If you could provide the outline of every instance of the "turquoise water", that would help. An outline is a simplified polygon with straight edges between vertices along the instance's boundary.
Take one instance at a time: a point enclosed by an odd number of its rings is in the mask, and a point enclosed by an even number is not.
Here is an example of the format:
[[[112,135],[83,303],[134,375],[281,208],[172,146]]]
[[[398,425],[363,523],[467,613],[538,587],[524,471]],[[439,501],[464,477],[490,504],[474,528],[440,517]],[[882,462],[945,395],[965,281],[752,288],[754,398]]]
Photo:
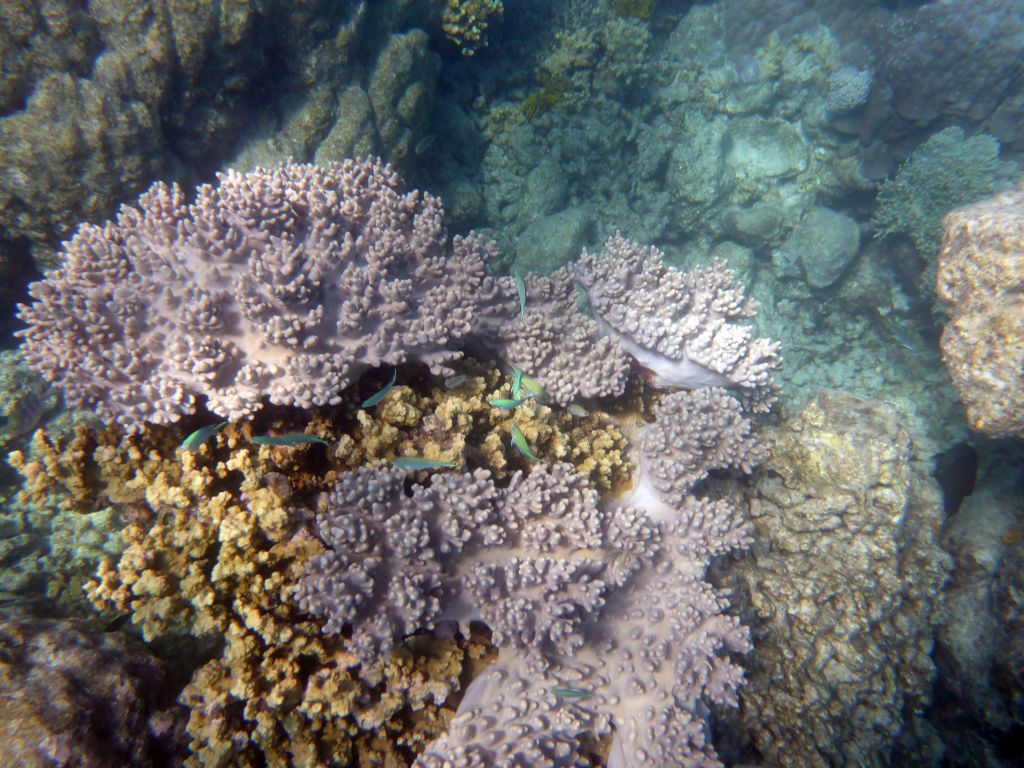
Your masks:
[[[1022,203],[1024,5],[1014,0],[843,3],[836,0],[311,1],[298,4],[12,3],[0,8],[0,268],[4,348],[0,373],[0,645],[9,747],[0,745],[0,765],[501,765],[1014,766],[1022,764],[1024,457]],[[623,504],[643,511],[633,528],[614,516]]]

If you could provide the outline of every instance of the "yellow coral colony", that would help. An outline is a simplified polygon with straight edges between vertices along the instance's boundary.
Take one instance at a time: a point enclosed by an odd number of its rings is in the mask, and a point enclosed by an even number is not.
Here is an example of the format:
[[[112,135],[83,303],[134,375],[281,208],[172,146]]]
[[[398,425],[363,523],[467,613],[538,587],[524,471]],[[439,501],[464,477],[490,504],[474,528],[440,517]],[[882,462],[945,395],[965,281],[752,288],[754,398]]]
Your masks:
[[[503,13],[503,3],[499,0],[448,0],[442,19],[442,27],[446,36],[458,46],[464,56],[473,56],[480,49],[487,45],[485,34],[492,17],[501,17]]]

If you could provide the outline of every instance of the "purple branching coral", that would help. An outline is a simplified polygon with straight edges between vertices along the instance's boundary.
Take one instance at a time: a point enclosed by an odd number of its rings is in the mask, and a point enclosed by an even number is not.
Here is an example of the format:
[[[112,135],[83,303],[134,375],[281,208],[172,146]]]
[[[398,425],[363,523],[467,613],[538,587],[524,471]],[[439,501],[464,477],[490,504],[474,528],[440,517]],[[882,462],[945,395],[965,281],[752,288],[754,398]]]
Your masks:
[[[753,316],[757,305],[745,297],[742,287],[735,283],[731,272],[719,264],[685,273],[664,264],[661,252],[653,247],[643,247],[616,234],[608,239],[601,254],[584,253],[572,269],[586,291],[600,331],[620,343],[643,367],[653,373],[655,385],[674,388],[726,387],[735,389],[752,410],[767,411],[777,394],[769,375],[781,365],[778,343],[752,336],[751,329],[736,321]]]
[[[643,509],[657,519],[672,519],[681,505],[690,499],[695,486],[714,470],[739,469],[748,474],[765,456],[765,449],[754,433],[752,425],[744,413],[740,402],[725,389],[714,387],[669,393],[655,408],[655,421],[641,428],[633,441],[637,445],[639,473],[637,485],[627,502]]]
[[[572,275],[567,268],[562,268],[547,276],[523,275],[527,297],[525,313],[521,315],[516,296],[515,280],[511,277],[502,277],[499,296],[510,297],[493,307],[487,316],[478,317],[473,334],[488,347],[497,350],[505,362],[527,372],[544,386],[551,401],[564,405],[580,397],[614,397],[624,393],[630,370],[630,359],[619,344],[612,339],[602,337],[597,324],[581,312],[577,305],[576,289]]]
[[[486,620],[500,646],[570,654],[583,642],[580,623],[596,618],[608,589],[621,585],[649,556],[652,532],[645,518],[603,510],[598,495],[567,463],[540,467],[527,476],[516,473],[507,488],[497,489],[486,470],[462,474],[437,474],[429,486],[415,485],[407,495],[403,470],[367,467],[348,474],[319,502],[318,532],[330,549],[311,563],[294,596],[303,609],[326,618],[325,631],[334,632],[353,626],[353,650],[367,660],[390,650],[396,640],[419,629],[430,629],[443,621]],[[603,563],[590,555],[599,552],[609,560]]]
[[[326,617],[327,632],[352,626],[352,647],[366,659],[388,650],[402,635],[446,622],[486,621],[500,650],[498,659],[467,690],[449,734],[429,747],[418,763],[425,768],[528,765],[583,766],[583,736],[616,733],[609,767],[717,765],[701,712],[706,700],[732,705],[743,673],[724,653],[749,651],[748,631],[724,612],[728,602],[703,579],[710,558],[750,544],[749,528],[726,502],[684,497],[670,520],[656,520],[640,508],[605,503],[568,464],[539,465],[528,475],[516,474],[507,488],[497,489],[486,472],[434,475],[429,486],[415,485],[407,494],[399,470],[366,467],[346,476],[320,503],[317,529],[330,550],[313,561],[294,595],[302,609]]]
[[[138,200],[138,207],[122,206],[116,222],[83,226],[65,246],[63,266],[31,286],[32,305],[19,307],[25,358],[65,392],[68,402],[133,429],[144,421],[167,424],[196,409],[196,397],[206,396],[208,409],[231,420],[251,415],[267,397],[272,403],[308,407],[340,403],[340,391],[370,367],[419,360],[439,374],[459,355],[451,342],[469,333],[478,307],[495,298],[496,280],[485,275],[490,246],[474,236],[448,243],[440,201],[426,194],[402,191],[391,167],[373,158],[323,166],[287,163],[275,169],[220,175],[218,186],[200,186],[191,205],[178,187],[157,183]]]

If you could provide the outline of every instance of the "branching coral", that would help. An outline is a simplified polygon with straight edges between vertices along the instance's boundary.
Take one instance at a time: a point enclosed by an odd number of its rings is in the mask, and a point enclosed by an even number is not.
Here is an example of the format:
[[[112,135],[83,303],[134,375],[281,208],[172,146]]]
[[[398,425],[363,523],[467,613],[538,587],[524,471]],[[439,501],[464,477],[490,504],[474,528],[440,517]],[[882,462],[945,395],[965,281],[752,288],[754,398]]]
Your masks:
[[[538,465],[528,475],[514,474],[507,488],[499,488],[486,471],[439,474],[408,489],[402,470],[367,467],[346,475],[319,504],[316,528],[329,550],[312,560],[294,596],[302,609],[324,617],[328,633],[352,629],[352,647],[364,659],[378,658],[415,627],[431,629],[446,621],[487,623],[500,650],[498,660],[471,684],[449,733],[428,748],[417,764],[427,767],[513,766],[519,761],[562,766],[582,766],[585,736],[615,734],[609,765],[629,768],[650,765],[719,765],[706,738],[699,702],[704,699],[732,705],[743,674],[722,652],[750,650],[748,634],[735,618],[723,614],[728,602],[703,579],[710,558],[750,544],[749,527],[726,502],[697,499],[684,493],[711,469],[733,465],[747,470],[762,456],[734,399],[716,391],[663,411],[662,433],[687,434],[680,450],[691,457],[652,509],[607,505],[568,464]]]
[[[742,287],[733,281],[733,274],[720,264],[684,273],[665,265],[659,249],[644,247],[616,235],[608,239],[603,252],[594,254],[585,251],[572,270],[586,291],[600,331],[615,340],[643,366],[654,374],[655,385],[687,388],[716,386],[733,388],[756,410],[766,410],[774,400],[776,391],[770,374],[781,365],[778,343],[753,336],[750,328],[739,324],[739,320],[752,316],[757,304],[746,298]]]
[[[489,249],[478,237],[457,238],[449,249],[439,200],[428,195],[402,191],[393,169],[374,158],[325,166],[285,164],[275,169],[222,175],[218,186],[202,186],[190,205],[179,188],[157,183],[133,207],[123,206],[116,224],[83,225],[65,249],[63,266],[29,289],[35,303],[20,307],[26,360],[63,388],[69,403],[134,430],[144,421],[168,424],[195,410],[198,396],[206,396],[208,409],[233,420],[255,413],[265,396],[272,403],[309,407],[340,403],[340,391],[370,367],[419,359],[438,373],[461,354],[450,347],[453,339],[468,334],[479,303],[493,296],[495,282],[484,273]]]
[[[577,294],[572,274],[563,267],[549,276],[523,275],[526,300],[523,312],[512,300],[496,303],[488,315],[481,315],[475,325],[475,335],[487,345],[498,350],[507,364],[519,367],[540,381],[553,401],[565,405],[578,398],[611,397],[623,394],[630,370],[629,356],[614,340],[602,337],[597,323],[582,313],[577,306]],[[515,296],[515,282],[512,277],[500,278],[499,296]]]
[[[503,0],[448,0],[442,19],[442,27],[447,37],[458,46],[464,56],[473,56],[480,49],[487,45],[485,35],[492,18],[503,16]]]

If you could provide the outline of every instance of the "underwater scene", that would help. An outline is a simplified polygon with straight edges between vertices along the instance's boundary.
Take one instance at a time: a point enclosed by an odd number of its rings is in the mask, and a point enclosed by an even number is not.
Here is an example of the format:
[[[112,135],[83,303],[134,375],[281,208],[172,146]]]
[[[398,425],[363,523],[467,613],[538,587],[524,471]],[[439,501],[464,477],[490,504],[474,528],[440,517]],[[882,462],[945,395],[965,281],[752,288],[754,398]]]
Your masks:
[[[881,768],[1024,768],[1024,0],[168,0],[0,0],[0,768]]]

